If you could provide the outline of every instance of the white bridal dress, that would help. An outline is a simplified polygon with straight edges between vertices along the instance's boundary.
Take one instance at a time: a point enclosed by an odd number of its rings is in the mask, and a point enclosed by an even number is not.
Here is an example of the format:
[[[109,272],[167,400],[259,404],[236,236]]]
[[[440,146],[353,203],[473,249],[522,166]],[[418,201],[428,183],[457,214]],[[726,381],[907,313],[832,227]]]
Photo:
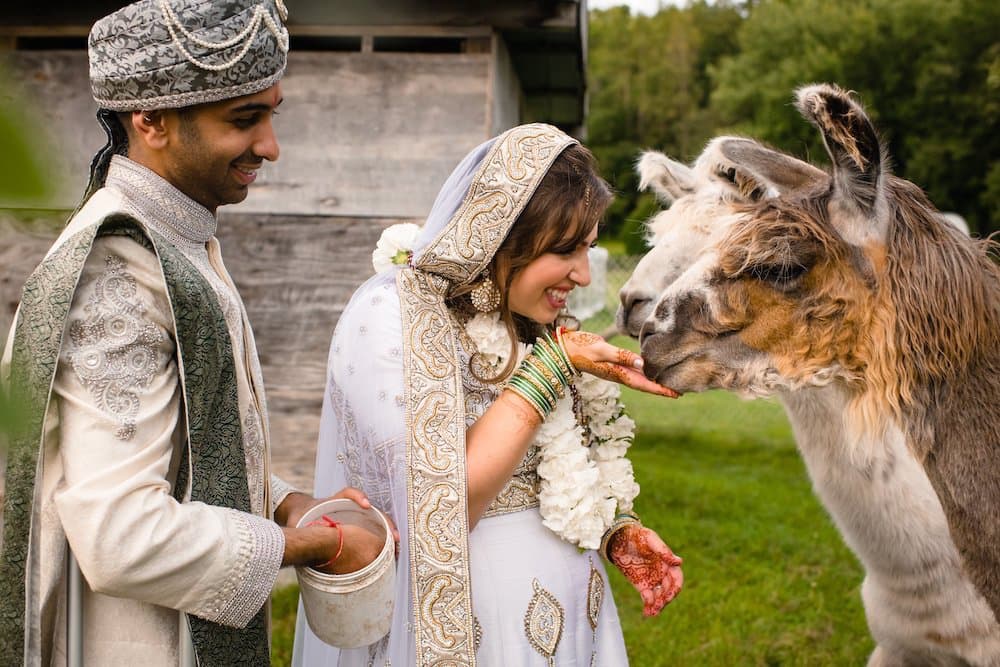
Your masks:
[[[401,535],[392,626],[388,637],[365,648],[341,650],[325,645],[309,630],[300,604],[293,662],[297,667],[442,665],[533,666],[622,666],[628,663],[618,617],[600,555],[564,541],[543,525],[538,508],[537,450],[532,447],[511,481],[472,531],[468,531],[464,501],[464,429],[446,416],[449,404],[464,403],[464,427],[471,425],[493,401],[499,388],[476,380],[468,370],[472,344],[456,320],[433,309],[434,322],[408,316],[403,310],[419,311],[426,291],[407,289],[400,273],[420,273],[402,266],[379,274],[358,289],[339,321],[331,344],[316,466],[316,496],[325,496],[349,485],[364,489],[373,504],[393,517]],[[450,234],[475,234],[483,225],[461,226],[472,202],[510,192],[531,193],[555,155],[573,141],[552,127],[523,126],[478,147],[456,168],[439,195],[415,248],[413,264],[419,268],[422,254],[440,246]],[[470,262],[490,259],[503,235],[487,240],[485,254]],[[411,433],[430,433],[420,446]],[[453,401],[441,400],[440,382]],[[504,214],[516,218],[524,203]],[[454,363],[439,365],[439,358],[458,360]]]

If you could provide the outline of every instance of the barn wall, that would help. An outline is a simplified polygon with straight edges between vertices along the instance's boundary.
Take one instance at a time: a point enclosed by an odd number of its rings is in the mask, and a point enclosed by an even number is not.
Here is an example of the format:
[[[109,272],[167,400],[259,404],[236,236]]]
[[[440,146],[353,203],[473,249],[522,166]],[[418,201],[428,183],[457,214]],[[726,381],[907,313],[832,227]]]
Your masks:
[[[521,112],[522,100],[521,87],[506,44],[503,38],[499,35],[495,35],[493,42],[494,48],[494,56],[491,63],[492,67],[491,74],[492,87],[491,92],[491,121],[490,136],[494,136],[520,123],[522,116]]]
[[[282,153],[278,162],[265,165],[247,201],[240,206],[243,212],[386,217],[423,217],[451,169],[467,151],[488,137],[489,53],[471,54],[292,52],[282,87],[285,101],[275,122]],[[6,54],[16,85],[0,91],[0,100],[9,108],[24,108],[37,129],[53,180],[59,183],[52,205],[72,210],[85,186],[90,159],[105,139],[94,118],[96,107],[90,96],[85,51],[14,51]],[[7,199],[0,206],[23,206],[26,202]]]

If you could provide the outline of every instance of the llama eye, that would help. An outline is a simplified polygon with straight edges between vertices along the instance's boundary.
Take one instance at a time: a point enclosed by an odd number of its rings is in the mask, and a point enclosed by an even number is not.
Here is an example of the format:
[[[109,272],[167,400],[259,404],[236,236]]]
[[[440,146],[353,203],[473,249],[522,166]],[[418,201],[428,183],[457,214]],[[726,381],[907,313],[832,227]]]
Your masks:
[[[749,269],[748,274],[756,279],[770,283],[780,288],[789,286],[807,272],[807,268],[799,264],[771,264],[769,265],[755,265]]]
[[[736,182],[736,170],[733,166],[729,168],[724,170],[719,169],[717,175],[721,178],[733,184],[737,183]]]

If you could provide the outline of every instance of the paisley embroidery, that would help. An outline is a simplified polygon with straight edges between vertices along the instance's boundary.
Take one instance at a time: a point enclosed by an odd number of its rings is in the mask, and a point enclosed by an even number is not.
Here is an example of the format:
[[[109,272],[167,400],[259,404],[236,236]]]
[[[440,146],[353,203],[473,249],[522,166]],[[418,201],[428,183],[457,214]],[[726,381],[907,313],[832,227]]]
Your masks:
[[[162,329],[144,319],[148,307],[139,297],[135,278],[128,272],[126,260],[116,255],[108,255],[105,260],[105,271],[96,280],[84,310],[86,318],[71,321],[69,328],[69,358],[77,377],[94,397],[100,410],[120,424],[115,434],[118,439],[128,441],[134,436],[142,391],[147,388],[157,372],[167,361],[162,345],[167,337]]]
[[[264,467],[264,441],[259,413],[252,406],[248,406],[243,421],[243,442],[247,464],[247,474],[252,513],[262,514],[264,492],[262,474]]]
[[[591,560],[590,574],[588,588],[588,620],[593,631],[596,631],[598,625],[599,615],[603,600],[604,592],[604,583],[603,579]]]
[[[591,658],[591,666],[596,665],[597,655],[597,630],[604,594],[604,581],[599,572],[595,567],[592,558],[590,559],[590,573],[588,585],[587,604],[587,614],[589,623],[591,627],[593,636],[592,643],[593,646]]]
[[[549,665],[554,667],[555,663],[554,658],[561,636],[564,625],[564,611],[558,600],[541,586],[537,579],[533,579],[532,584],[534,593],[528,606],[524,621],[526,635],[530,643],[535,650],[547,659]]]

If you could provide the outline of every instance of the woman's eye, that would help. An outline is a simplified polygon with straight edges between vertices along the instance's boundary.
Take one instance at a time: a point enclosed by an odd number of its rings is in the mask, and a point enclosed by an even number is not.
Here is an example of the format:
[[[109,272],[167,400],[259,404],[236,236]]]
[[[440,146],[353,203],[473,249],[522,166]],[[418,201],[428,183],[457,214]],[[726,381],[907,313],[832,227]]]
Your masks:
[[[595,241],[591,242],[588,246],[589,249],[594,249],[598,247],[598,243],[595,239]]]

